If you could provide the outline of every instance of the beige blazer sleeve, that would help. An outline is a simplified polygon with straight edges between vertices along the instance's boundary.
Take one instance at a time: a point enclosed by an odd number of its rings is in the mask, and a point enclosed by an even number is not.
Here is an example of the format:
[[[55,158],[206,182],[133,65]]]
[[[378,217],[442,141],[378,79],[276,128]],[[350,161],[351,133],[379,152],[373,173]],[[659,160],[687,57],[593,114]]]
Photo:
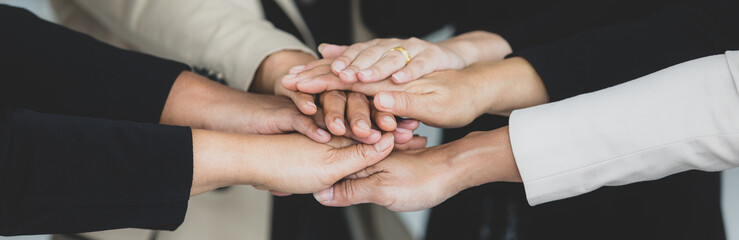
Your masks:
[[[194,66],[203,67],[223,74],[231,87],[243,90],[247,90],[260,64],[268,55],[281,50],[297,50],[314,54],[312,50],[291,35],[276,28],[264,19],[260,2],[255,0],[80,0],[73,1],[115,35],[139,51],[183,62]],[[296,15],[295,8],[285,11]]]
[[[680,64],[618,86],[556,102],[513,112],[510,121],[510,137],[514,155],[522,177],[529,204],[534,205],[587,193],[603,186],[612,186],[656,179],[687,170],[719,171],[739,166],[739,93],[736,85],[739,80],[739,50],[721,55],[711,56]]]

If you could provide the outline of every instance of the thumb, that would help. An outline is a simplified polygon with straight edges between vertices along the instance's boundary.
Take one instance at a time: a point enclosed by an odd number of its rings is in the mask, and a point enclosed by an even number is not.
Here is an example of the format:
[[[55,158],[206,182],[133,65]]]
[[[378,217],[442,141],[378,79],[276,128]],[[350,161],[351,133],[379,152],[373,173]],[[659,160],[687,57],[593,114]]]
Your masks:
[[[384,133],[378,142],[374,144],[356,144],[339,149],[333,156],[339,158],[334,161],[331,168],[340,176],[347,176],[364,169],[369,166],[373,165],[382,160],[390,154],[394,146],[394,137],[392,133]]]
[[[313,194],[315,199],[324,206],[342,207],[356,204],[372,202],[372,200],[376,197],[377,193],[376,188],[381,185],[375,183],[377,178],[373,177],[368,178],[354,179],[347,179],[338,183],[331,187],[320,191]]]
[[[323,58],[335,58],[340,56],[348,46],[338,45],[323,43],[318,46],[318,48],[319,52]]]
[[[423,115],[426,111],[424,105],[426,98],[422,95],[404,92],[379,92],[374,98],[374,106],[380,111],[389,112],[397,116],[417,119],[422,121],[425,119]]]

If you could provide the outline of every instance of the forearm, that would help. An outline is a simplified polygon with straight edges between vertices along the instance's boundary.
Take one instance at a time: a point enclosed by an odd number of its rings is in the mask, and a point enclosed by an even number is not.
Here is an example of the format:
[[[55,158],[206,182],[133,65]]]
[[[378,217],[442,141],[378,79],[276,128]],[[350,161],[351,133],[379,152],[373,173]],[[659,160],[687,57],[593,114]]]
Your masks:
[[[449,149],[450,169],[453,171],[452,178],[448,180],[452,183],[454,190],[459,191],[472,187],[492,182],[521,182],[521,177],[517,168],[511,147],[508,127],[504,127],[495,130],[482,132],[474,132],[457,141],[450,143]]]
[[[439,43],[439,46],[447,48],[461,56],[465,62],[466,65],[470,65],[474,63],[485,61],[501,60],[513,51],[507,41],[497,34],[483,31],[475,31],[460,35]]]
[[[0,84],[5,102],[8,106],[19,107],[41,112],[112,119],[129,120],[144,122],[158,122],[167,95],[177,75],[184,70],[189,69],[186,65],[129,51],[125,51],[102,43],[92,38],[42,20],[24,10],[2,5],[0,17],[4,22],[15,22],[0,26],[0,30],[7,34],[1,39],[0,50],[0,68],[6,73]]]
[[[282,88],[280,81],[283,76],[287,75],[290,68],[300,65],[304,65],[317,59],[312,55],[304,52],[296,51],[287,50],[276,52],[270,55],[260,64],[255,76],[254,80],[249,88],[249,91],[257,93],[272,94],[279,93]]]
[[[720,55],[708,57],[684,63],[615,87],[553,103],[514,112],[511,117],[510,126],[512,144],[517,163],[524,181],[529,202],[533,205],[586,193],[603,186],[628,184],[633,182],[652,180],[683,171],[694,169],[709,171],[716,171],[738,166],[739,152],[736,147],[739,142],[739,129],[736,123],[739,118],[739,97],[735,83],[737,79],[739,56],[730,52],[726,56]]]
[[[26,110],[16,110],[12,112],[3,112],[0,122],[0,172],[0,235],[35,234],[82,232],[121,228],[144,228],[174,230],[184,221],[192,180],[192,140],[189,128],[177,127],[127,121],[117,121],[31,112]],[[68,221],[76,218],[80,221]]]

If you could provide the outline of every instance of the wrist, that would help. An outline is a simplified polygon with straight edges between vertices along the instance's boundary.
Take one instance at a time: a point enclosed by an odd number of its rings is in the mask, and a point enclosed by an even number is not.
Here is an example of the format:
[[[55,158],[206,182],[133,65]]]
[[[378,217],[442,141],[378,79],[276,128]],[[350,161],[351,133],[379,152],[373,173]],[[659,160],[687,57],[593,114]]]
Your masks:
[[[205,79],[198,74],[188,71],[183,71],[176,79],[171,89],[162,111],[160,119],[161,124],[185,126],[189,126],[193,128],[204,128],[207,114],[203,114],[203,110],[207,109],[207,105],[214,99],[213,95],[209,85],[210,81]]]
[[[485,113],[505,116],[509,116],[511,112],[515,110],[543,104],[549,102],[549,97],[544,84],[542,80],[532,65],[526,59],[519,57],[515,57],[501,61],[497,61],[482,65],[478,69],[484,73],[477,80],[483,82],[478,90],[484,93],[480,95],[483,100],[482,102],[486,104]]]
[[[292,50],[283,50],[271,54],[267,56],[258,69],[253,82],[249,89],[251,91],[257,93],[274,94],[277,87],[281,85],[279,80],[288,73],[289,69],[295,66],[305,64],[316,59],[313,55],[304,52]]]
[[[512,151],[510,141],[508,135],[508,126],[491,131],[481,132],[474,132],[457,141],[453,142],[450,148],[450,164],[455,180],[453,184],[456,191],[460,191],[472,187],[493,182],[521,182],[517,166]]]
[[[253,171],[257,166],[250,166],[250,160],[243,157],[252,157],[242,153],[246,136],[236,134],[203,130],[197,129],[193,129],[193,185],[191,191],[192,196],[218,188],[226,186],[237,185],[249,185],[254,183],[258,177]]]
[[[498,34],[482,31],[472,31],[439,43],[439,46],[450,50],[460,56],[467,66],[475,63],[484,61],[501,60],[508,54],[512,53],[512,49],[506,40]]]

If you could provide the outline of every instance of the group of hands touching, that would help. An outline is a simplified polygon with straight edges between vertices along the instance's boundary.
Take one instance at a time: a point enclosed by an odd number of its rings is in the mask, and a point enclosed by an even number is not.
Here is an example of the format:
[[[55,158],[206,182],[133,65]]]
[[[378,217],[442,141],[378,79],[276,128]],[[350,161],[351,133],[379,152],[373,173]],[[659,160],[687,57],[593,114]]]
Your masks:
[[[512,152],[507,127],[485,132],[474,132],[459,140],[426,149],[426,138],[413,135],[421,122],[434,127],[453,128],[465,126],[483,114],[509,115],[513,110],[546,103],[548,98],[545,88],[532,66],[524,59],[516,57],[503,59],[512,51],[506,41],[498,35],[485,32],[472,32],[438,43],[433,43],[418,39],[378,39],[349,46],[322,44],[319,48],[322,60],[298,51],[283,51],[272,54],[262,62],[248,93],[220,85],[189,72],[183,72],[175,83],[163,111],[161,123],[193,127],[194,173],[191,195],[196,195],[221,186],[247,184],[279,196],[312,193],[321,204],[328,206],[345,206],[362,203],[374,203],[395,211],[413,211],[433,207],[466,188],[497,181],[521,182]],[[412,58],[409,62],[401,51],[389,51],[397,47],[405,48]]]

